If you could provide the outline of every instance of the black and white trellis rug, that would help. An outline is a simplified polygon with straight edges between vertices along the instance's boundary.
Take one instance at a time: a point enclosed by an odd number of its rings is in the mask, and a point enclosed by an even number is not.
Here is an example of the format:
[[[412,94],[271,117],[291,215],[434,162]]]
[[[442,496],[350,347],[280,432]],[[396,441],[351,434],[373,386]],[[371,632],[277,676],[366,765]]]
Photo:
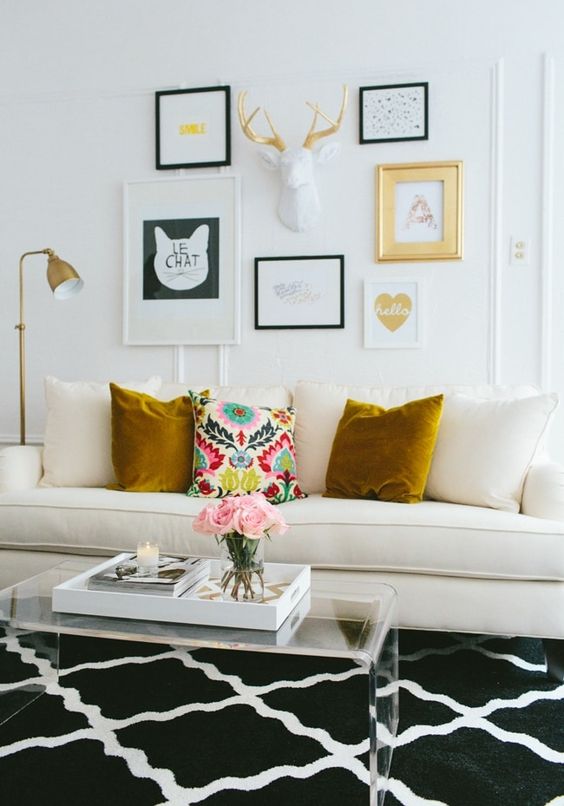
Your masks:
[[[208,806],[276,806],[280,804],[339,806],[368,805],[366,676],[347,662],[212,650],[188,652],[155,645],[73,638],[63,640],[61,676],[41,697],[0,726],[0,802],[2,806],[115,805],[140,806],[204,804]],[[564,685],[550,681],[545,674],[540,641],[401,631],[400,636],[400,721],[385,804],[469,806],[555,806],[564,804]],[[32,683],[47,669],[49,650],[24,635],[0,640],[0,695],[9,693],[17,683]]]

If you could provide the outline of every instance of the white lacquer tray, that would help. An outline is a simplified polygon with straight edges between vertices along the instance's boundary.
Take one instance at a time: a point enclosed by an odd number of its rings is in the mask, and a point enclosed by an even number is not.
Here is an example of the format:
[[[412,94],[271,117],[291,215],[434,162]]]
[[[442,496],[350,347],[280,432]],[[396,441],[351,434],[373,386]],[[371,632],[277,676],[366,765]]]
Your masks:
[[[220,573],[219,560],[212,560],[209,580],[199,585],[197,589],[179,597],[173,597],[143,593],[93,590],[88,589],[88,578],[116,563],[128,560],[134,555],[124,552],[53,588],[52,609],[58,612],[75,613],[99,616],[265,630],[278,630],[283,623],[310,587],[310,566],[291,564],[266,563],[264,575],[265,583],[265,600],[261,602],[229,601],[221,598],[218,584]]]

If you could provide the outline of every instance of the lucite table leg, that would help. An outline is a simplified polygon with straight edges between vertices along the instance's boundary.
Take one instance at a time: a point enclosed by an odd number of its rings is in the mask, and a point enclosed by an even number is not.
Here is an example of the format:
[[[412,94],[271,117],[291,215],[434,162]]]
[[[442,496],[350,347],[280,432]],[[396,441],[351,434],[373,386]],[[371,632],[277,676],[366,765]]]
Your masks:
[[[59,657],[59,636],[55,633],[30,632],[1,626],[0,631],[0,725],[28,706],[44,693],[48,685],[56,681],[58,677]]]
[[[369,673],[369,708],[370,730],[370,806],[382,806],[387,789],[387,782],[390,770],[393,750],[393,740],[397,732],[399,712],[398,665],[398,638],[396,629],[390,629],[386,637],[380,657],[371,665]]]

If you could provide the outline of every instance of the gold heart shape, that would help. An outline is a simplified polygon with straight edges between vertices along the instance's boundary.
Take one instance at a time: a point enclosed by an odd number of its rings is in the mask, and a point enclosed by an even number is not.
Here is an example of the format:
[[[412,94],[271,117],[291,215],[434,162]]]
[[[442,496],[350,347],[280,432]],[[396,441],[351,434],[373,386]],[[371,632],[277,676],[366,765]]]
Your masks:
[[[394,332],[402,326],[410,315],[412,308],[412,300],[406,293],[399,293],[393,297],[387,293],[382,293],[374,300],[374,308],[376,316],[389,331]]]

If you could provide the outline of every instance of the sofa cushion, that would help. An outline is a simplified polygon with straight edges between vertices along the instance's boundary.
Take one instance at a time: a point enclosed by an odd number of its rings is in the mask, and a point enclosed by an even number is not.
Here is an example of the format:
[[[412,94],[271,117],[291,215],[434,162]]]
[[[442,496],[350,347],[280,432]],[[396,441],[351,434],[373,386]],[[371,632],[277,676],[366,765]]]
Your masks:
[[[194,438],[194,421],[192,401],[189,395],[162,402],[149,395],[124,389],[115,384],[110,383],[111,401],[112,461],[117,482],[112,488],[133,492],[185,492],[192,482]]]
[[[243,403],[257,406],[284,407],[292,404],[293,397],[291,392],[287,387],[280,385],[235,385],[215,386],[209,385],[209,379],[201,383],[190,381],[190,385],[182,383],[163,382],[155,396],[161,400],[168,400],[185,395],[188,389],[200,390],[209,388],[209,396],[214,399],[233,400]]]
[[[441,394],[449,395],[458,393],[491,399],[511,399],[528,397],[539,393],[534,386],[489,386],[438,385],[403,387],[377,386],[351,386],[309,381],[299,381],[296,385],[294,397],[296,412],[295,445],[301,487],[306,493],[323,492],[325,488],[325,478],[334,436],[346,402],[348,398],[374,403],[387,409],[415,399]]]
[[[325,497],[346,498],[365,498],[402,503],[416,503],[422,500],[438,430],[444,396],[438,396],[408,402],[402,406],[386,409],[373,404],[348,399],[334,439],[327,472]]]
[[[537,451],[557,404],[557,396],[546,394],[518,400],[486,400],[460,395],[446,397],[437,441],[427,484],[427,495],[433,499],[518,512],[520,508],[524,479]]]
[[[45,380],[47,414],[44,443],[42,486],[86,486],[99,487],[115,481],[111,457],[111,404],[109,383],[79,381],[65,382],[49,376]],[[119,383],[125,388],[154,395],[161,385],[161,377],[153,376],[146,381]]]
[[[272,504],[292,500],[303,496],[297,481],[293,436],[295,413],[292,407],[278,408],[260,407],[237,402],[216,400],[192,393],[195,423],[194,480],[188,491],[188,496],[208,498],[220,498],[229,495],[243,495],[253,492],[261,491]]]
[[[338,568],[479,578],[564,581],[564,523],[491,509],[429,501],[410,507],[394,503],[360,500],[343,501],[315,496],[282,504],[282,513],[291,528],[284,536],[275,538],[266,545],[266,561],[310,564],[317,568]],[[181,555],[218,556],[214,538],[194,533],[190,523],[202,507],[202,500],[173,493],[145,493],[131,494],[95,488],[35,488],[30,490],[2,494],[0,498],[0,547],[61,550],[77,553],[110,553],[134,549],[141,536],[146,535],[157,541],[163,552]]]

